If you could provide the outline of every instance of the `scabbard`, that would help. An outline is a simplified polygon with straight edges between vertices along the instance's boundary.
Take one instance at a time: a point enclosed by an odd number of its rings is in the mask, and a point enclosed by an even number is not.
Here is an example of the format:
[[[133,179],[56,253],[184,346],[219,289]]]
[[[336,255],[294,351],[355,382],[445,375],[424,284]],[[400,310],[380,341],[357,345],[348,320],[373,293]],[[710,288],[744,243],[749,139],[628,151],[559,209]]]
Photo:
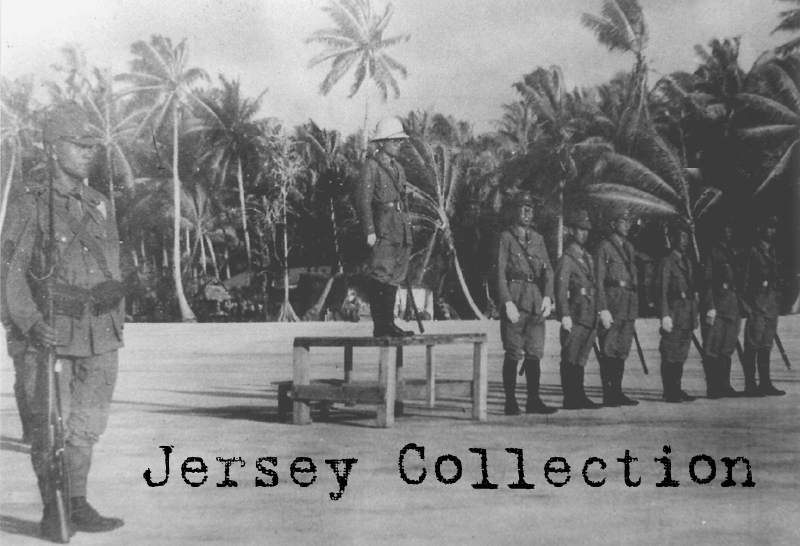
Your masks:
[[[776,331],[775,336],[775,341],[783,360],[787,370],[791,370],[791,365],[781,340],[779,336]]]

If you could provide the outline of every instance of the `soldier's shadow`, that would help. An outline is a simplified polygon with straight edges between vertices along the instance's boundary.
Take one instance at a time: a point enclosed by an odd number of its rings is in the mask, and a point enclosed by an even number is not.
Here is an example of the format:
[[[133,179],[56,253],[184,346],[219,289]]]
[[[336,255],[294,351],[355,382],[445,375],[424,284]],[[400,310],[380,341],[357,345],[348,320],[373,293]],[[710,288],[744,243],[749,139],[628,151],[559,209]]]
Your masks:
[[[17,535],[27,536],[35,538],[40,538],[40,533],[39,522],[20,519],[12,516],[0,515],[0,531],[10,534]]]
[[[14,438],[4,435],[0,437],[0,450],[7,451],[11,451],[20,453],[29,454],[30,452],[30,446],[26,444],[22,443],[21,439]]]

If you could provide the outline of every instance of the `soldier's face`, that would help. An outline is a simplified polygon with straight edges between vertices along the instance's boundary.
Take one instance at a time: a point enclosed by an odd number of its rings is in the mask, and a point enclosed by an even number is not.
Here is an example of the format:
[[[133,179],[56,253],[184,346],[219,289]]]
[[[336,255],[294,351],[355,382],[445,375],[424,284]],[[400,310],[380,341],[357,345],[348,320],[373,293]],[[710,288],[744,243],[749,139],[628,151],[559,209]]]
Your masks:
[[[396,156],[399,152],[402,144],[400,140],[388,140],[383,143],[383,151],[392,156]]]
[[[614,223],[614,232],[623,237],[627,237],[631,227],[631,220],[624,218],[618,218]]]
[[[524,205],[518,209],[518,223],[523,226],[527,227],[531,225],[533,221],[534,212],[533,207],[528,205]]]
[[[577,227],[571,228],[571,231],[574,239],[577,244],[581,246],[584,246],[588,238],[589,230]]]
[[[725,225],[723,228],[723,241],[728,242],[732,241],[733,235],[733,227],[729,225]]]
[[[682,253],[683,252],[686,251],[689,245],[689,234],[685,232],[681,231],[678,237],[678,247]]]
[[[84,146],[65,139],[59,139],[54,143],[54,148],[57,164],[63,172],[72,178],[82,180],[88,177],[95,155],[96,149],[94,146]]]

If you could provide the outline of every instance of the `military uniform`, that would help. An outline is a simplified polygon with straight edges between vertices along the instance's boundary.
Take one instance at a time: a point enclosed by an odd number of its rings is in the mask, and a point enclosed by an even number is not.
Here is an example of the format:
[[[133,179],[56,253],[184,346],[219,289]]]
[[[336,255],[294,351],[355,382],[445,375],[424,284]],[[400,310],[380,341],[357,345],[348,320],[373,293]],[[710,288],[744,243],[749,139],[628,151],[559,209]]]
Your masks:
[[[693,268],[688,256],[679,250],[674,249],[660,261],[657,285],[659,292],[659,309],[662,317],[670,317],[672,324],[672,330],[668,332],[662,328],[659,349],[661,356],[661,371],[665,401],[675,402],[695,400],[681,389],[681,382],[684,364],[687,358],[694,330],[697,326],[698,300],[693,281]]]
[[[762,240],[749,249],[745,257],[744,276],[744,297],[750,308],[750,315],[746,322],[744,340],[744,357],[743,366],[745,374],[745,394],[753,394],[757,389],[760,394],[786,394],[773,387],[770,376],[770,353],[773,346],[777,328],[779,312],[777,284],[777,264],[773,248],[767,242]],[[758,390],[755,383],[756,365],[758,370],[759,380]]]
[[[514,226],[500,233],[496,248],[496,258],[498,283],[497,290],[500,304],[503,308],[507,302],[513,303],[519,313],[519,320],[513,324],[504,311],[501,317],[501,335],[505,355],[503,372],[507,413],[514,413],[517,362],[524,357],[523,368],[526,374],[528,397],[526,410],[530,412],[547,412],[539,397],[540,361],[544,352],[545,330],[545,318],[542,311],[543,298],[553,299],[553,271],[542,237],[529,227]],[[532,203],[531,198],[526,195],[517,201],[519,206]]]
[[[633,245],[618,234],[612,234],[598,245],[596,252],[597,282],[597,306],[599,310],[609,310],[613,321],[607,330],[601,323],[598,327],[598,338],[601,352],[600,369],[604,393],[604,404],[612,406],[622,403],[628,405],[636,404],[622,393],[622,382],[625,361],[629,355],[638,311],[638,289],[637,284],[638,274]],[[623,212],[622,216],[629,216]]]
[[[741,283],[738,273],[738,265],[732,248],[726,242],[719,242],[711,248],[704,262],[704,286],[702,304],[702,311],[704,315],[710,310],[714,310],[716,314],[712,326],[704,320],[700,322],[704,340],[704,358],[703,362],[706,378],[709,399],[736,395],[730,384],[731,357],[735,349],[741,327],[740,298]]]

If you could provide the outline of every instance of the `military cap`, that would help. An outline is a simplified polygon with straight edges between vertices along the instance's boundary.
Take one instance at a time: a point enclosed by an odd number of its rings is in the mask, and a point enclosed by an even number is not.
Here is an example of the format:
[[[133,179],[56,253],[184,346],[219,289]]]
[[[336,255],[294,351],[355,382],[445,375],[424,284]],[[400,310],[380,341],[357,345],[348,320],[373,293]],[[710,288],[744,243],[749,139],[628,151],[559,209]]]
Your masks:
[[[582,229],[588,230],[592,229],[591,222],[590,223],[588,212],[584,210],[578,210],[571,213],[567,219],[567,225],[571,227],[576,227]]]
[[[67,101],[56,106],[49,112],[45,120],[44,133],[45,142],[53,143],[61,138],[81,146],[93,146],[100,143],[100,139],[96,137],[89,122],[88,114],[75,101]]]
[[[535,201],[533,197],[528,191],[523,191],[516,194],[513,199],[512,203],[515,208],[520,208],[524,206],[535,206]]]
[[[681,217],[670,223],[669,228],[670,237],[678,237],[682,233],[691,234],[690,224],[685,218]]]
[[[757,226],[762,227],[777,227],[777,218],[775,215],[771,215],[767,214],[768,215],[763,215],[756,218],[755,222]]]
[[[623,207],[619,207],[612,210],[611,214],[611,218],[614,222],[622,219],[627,220],[633,222],[634,218],[631,212],[628,208]]]

